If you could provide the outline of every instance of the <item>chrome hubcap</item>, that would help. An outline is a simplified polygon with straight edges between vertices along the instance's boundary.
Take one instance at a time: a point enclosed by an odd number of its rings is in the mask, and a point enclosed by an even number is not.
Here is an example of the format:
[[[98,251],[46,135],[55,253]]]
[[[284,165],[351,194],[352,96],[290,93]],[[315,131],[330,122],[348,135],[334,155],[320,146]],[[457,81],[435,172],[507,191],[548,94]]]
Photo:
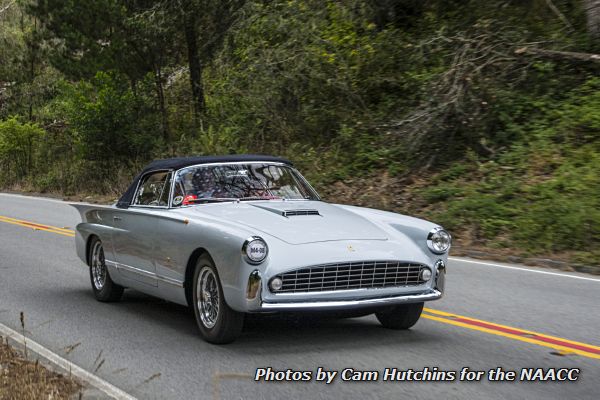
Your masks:
[[[211,268],[204,266],[201,271],[198,278],[196,290],[197,296],[197,306],[202,324],[208,328],[213,328],[217,321],[219,310],[219,291],[217,279]]]
[[[106,282],[107,272],[102,244],[100,242],[96,242],[92,250],[91,270],[92,274],[92,278],[93,284],[96,290],[100,291],[104,286]]]

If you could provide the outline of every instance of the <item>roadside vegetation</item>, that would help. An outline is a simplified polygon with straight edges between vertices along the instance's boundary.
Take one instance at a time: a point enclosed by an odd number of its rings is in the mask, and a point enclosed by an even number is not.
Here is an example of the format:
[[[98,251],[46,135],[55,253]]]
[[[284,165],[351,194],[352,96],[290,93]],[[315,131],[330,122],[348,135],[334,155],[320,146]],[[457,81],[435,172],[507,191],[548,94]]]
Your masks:
[[[11,348],[0,336],[0,400],[27,400],[54,399],[58,400],[75,398],[80,391],[80,385],[71,378],[48,370],[37,361],[28,360],[24,355]]]
[[[77,195],[118,195],[140,167],[151,159],[190,154],[267,153],[291,158],[328,200],[372,206],[424,217],[448,226],[460,244],[528,255],[551,256],[588,264],[600,264],[600,55],[600,0],[491,0],[487,1],[409,0],[179,0],[175,1],[53,0],[0,0],[0,188]]]

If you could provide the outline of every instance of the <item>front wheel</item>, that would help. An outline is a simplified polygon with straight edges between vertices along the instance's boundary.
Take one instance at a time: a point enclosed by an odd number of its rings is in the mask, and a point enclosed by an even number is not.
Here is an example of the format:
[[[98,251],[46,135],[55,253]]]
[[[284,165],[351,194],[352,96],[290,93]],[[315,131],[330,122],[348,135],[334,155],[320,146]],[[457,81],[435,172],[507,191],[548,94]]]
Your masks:
[[[194,274],[193,287],[193,300],[192,304],[197,323],[202,337],[208,342],[216,344],[225,344],[234,341],[241,333],[243,326],[244,314],[235,311],[229,307],[225,301],[221,284],[215,266],[211,259],[207,255],[203,255],[198,260]]]
[[[123,287],[113,282],[106,266],[104,252],[102,243],[99,238],[94,238],[90,245],[91,252],[89,257],[90,277],[92,288],[95,296],[98,301],[105,302],[112,302],[119,301],[123,295],[124,289]]]
[[[400,330],[410,329],[412,326],[416,324],[420,317],[423,309],[424,303],[417,303],[400,305],[378,312],[375,314],[380,323],[386,328]]]

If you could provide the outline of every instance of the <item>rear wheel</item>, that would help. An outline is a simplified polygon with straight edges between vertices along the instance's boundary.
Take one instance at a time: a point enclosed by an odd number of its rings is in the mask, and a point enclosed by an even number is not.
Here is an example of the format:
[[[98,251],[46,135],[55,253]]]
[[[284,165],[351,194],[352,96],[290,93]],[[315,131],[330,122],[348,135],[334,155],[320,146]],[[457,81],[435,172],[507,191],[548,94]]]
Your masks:
[[[417,323],[421,315],[423,309],[424,303],[417,303],[400,305],[378,312],[375,314],[380,323],[386,328],[399,330],[408,329]]]
[[[104,252],[102,243],[99,238],[94,238],[90,245],[90,253],[89,260],[91,285],[95,296],[98,301],[105,302],[114,302],[120,300],[124,291],[123,287],[113,282],[106,266]]]
[[[197,323],[202,337],[208,342],[216,344],[225,344],[234,341],[241,333],[243,326],[244,314],[235,311],[229,307],[225,301],[222,288],[217,271],[211,258],[207,255],[201,255],[197,262],[193,282],[193,300],[192,304]]]

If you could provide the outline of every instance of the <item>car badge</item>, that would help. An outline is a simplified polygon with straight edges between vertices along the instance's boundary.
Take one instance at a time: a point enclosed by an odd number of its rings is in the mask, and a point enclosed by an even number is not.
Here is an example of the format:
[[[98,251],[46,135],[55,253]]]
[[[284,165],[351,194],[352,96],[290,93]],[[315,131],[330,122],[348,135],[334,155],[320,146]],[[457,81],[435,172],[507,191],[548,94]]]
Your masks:
[[[184,197],[182,196],[177,196],[173,198],[173,205],[178,206],[182,204],[184,200]]]
[[[350,245],[348,245],[347,248],[349,252],[355,252],[356,250]]]

